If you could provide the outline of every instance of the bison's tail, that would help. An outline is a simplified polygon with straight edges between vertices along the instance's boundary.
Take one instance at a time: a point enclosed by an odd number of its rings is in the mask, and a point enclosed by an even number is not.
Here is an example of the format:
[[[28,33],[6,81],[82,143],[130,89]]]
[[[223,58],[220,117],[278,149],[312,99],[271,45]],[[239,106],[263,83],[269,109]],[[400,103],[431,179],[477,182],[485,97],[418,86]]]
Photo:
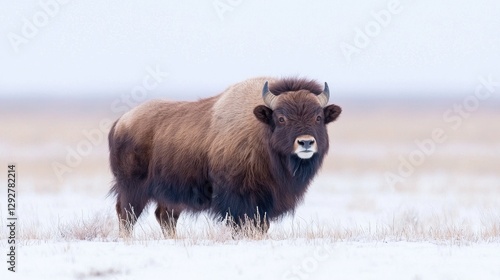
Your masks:
[[[117,195],[118,194],[117,185],[118,184],[113,184],[113,186],[111,188],[108,192],[106,196],[106,198],[111,197],[113,197]]]
[[[112,171],[113,169],[112,162],[113,162],[112,158],[116,152],[114,148],[114,134],[116,125],[118,121],[118,120],[113,123],[113,124],[108,135],[108,144],[110,160],[110,167]],[[116,178],[115,178],[113,184],[113,185],[107,194],[106,197],[115,196],[118,194],[118,186],[116,182]],[[113,172],[112,172],[114,176],[116,176],[117,175]]]

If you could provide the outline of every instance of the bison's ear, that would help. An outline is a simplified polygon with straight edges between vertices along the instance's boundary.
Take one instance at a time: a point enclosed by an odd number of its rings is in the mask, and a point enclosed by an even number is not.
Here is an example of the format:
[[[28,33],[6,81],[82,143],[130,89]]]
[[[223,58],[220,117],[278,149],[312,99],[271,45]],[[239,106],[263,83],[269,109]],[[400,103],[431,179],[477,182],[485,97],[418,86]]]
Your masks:
[[[325,124],[327,124],[331,122],[336,120],[342,111],[341,107],[333,104],[324,108],[324,116]]]
[[[272,123],[272,115],[273,111],[269,108],[263,105],[258,105],[260,106],[255,107],[253,112],[257,119],[262,122],[269,125]]]

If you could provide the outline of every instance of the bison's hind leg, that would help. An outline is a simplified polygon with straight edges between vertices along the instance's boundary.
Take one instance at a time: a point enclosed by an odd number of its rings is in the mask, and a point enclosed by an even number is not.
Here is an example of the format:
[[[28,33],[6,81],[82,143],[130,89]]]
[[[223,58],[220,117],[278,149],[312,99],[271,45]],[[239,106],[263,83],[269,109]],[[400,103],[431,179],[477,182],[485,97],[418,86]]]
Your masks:
[[[124,193],[118,193],[116,207],[119,223],[120,235],[124,237],[129,237],[132,232],[134,224],[136,223],[139,216],[140,216],[148,202],[148,199],[143,197],[139,195],[132,195]]]
[[[155,211],[155,215],[157,220],[161,227],[163,234],[165,238],[174,237],[176,234],[176,225],[182,209],[178,207],[170,207],[159,202],[157,208]]]

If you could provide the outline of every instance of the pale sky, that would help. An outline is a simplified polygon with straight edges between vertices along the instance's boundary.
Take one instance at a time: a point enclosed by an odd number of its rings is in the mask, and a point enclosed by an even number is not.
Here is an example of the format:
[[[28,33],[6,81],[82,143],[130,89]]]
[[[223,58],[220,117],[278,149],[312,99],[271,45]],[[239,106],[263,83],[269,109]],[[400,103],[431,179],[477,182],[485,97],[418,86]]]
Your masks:
[[[393,1],[345,0],[300,1],[198,0],[178,1],[60,0],[67,3],[54,5],[56,0],[36,1],[4,1],[0,14],[0,96],[21,94],[68,95],[114,95],[141,85],[151,67],[168,73],[151,91],[164,96],[182,98],[182,94],[210,95],[219,92],[231,84],[255,76],[283,76],[298,75],[328,82],[332,91],[339,95],[450,95],[471,92],[478,83],[478,77],[490,75],[500,82],[500,2],[496,0]]]

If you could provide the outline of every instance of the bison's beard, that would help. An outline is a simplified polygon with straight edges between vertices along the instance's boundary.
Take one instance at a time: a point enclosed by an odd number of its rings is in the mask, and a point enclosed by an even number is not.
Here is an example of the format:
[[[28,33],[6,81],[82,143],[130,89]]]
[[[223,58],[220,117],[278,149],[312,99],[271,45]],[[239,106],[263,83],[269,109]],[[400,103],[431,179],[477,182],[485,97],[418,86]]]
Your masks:
[[[307,159],[302,159],[295,154],[290,156],[288,164],[288,168],[290,173],[291,173],[293,178],[294,178],[300,182],[306,182],[312,179],[312,178],[316,173],[320,166],[321,162],[320,156],[318,154],[314,154],[311,158]]]

